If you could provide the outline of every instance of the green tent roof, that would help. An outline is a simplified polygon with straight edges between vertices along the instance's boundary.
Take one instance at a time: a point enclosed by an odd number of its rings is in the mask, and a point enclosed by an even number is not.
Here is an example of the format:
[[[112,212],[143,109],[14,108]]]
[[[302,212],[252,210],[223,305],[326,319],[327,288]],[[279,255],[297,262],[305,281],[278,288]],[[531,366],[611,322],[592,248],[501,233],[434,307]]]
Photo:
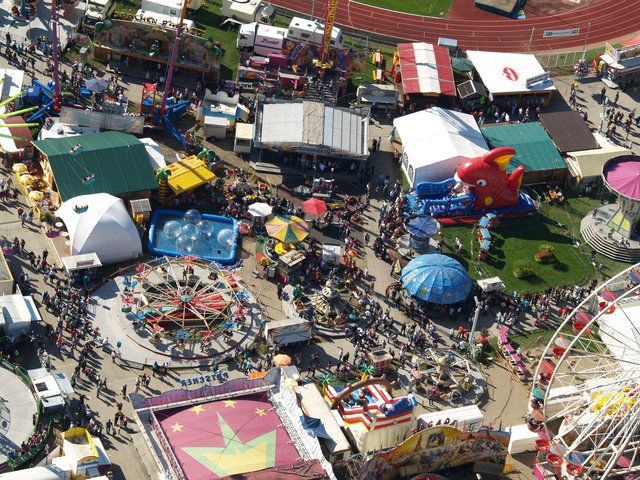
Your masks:
[[[114,195],[158,188],[145,146],[136,137],[125,133],[112,131],[108,132],[45,140],[33,142],[36,148],[48,157],[55,177],[56,184],[62,200],[65,201],[76,196],[97,193],[108,193]],[[95,182],[87,185],[83,184],[83,178],[95,173]],[[77,154],[71,155],[69,151],[79,143],[82,147]]]
[[[512,171],[520,165],[524,166],[527,171],[537,171],[567,168],[564,160],[558,151],[555,145],[538,121],[529,123],[514,124],[484,127],[482,133],[491,148],[506,147],[511,147],[516,150],[516,154],[511,160],[507,168],[508,173]]]

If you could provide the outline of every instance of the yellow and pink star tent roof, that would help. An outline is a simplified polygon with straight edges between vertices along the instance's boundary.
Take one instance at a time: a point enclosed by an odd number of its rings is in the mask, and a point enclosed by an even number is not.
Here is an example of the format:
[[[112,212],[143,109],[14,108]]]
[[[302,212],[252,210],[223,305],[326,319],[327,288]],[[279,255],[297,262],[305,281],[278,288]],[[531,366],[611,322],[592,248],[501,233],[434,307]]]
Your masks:
[[[265,393],[200,404],[192,407],[186,407],[154,412],[185,475],[188,480],[206,480],[223,478],[232,475],[252,472],[289,464],[296,462],[300,456],[295,447],[290,443],[290,438]]]

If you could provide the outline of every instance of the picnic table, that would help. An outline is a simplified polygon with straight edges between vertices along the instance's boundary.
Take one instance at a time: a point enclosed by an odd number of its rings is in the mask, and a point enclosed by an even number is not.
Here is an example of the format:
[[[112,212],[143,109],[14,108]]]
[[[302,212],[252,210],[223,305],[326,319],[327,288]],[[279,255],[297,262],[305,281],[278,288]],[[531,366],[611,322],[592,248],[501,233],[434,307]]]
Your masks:
[[[505,349],[509,354],[510,355],[515,353],[515,350],[511,344],[508,343],[503,346]]]
[[[506,335],[502,334],[500,334],[498,339],[499,343],[503,345],[509,343],[509,341]]]

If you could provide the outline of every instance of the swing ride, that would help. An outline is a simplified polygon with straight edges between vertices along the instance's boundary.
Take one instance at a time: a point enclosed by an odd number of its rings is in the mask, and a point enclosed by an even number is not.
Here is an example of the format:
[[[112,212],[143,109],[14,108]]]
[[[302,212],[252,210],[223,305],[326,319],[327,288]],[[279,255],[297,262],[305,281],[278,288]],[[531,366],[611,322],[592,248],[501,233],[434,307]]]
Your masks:
[[[99,309],[94,322],[101,330],[108,331],[114,327],[123,332],[146,352],[144,356],[153,361],[147,350],[166,352],[168,348],[175,349],[173,354],[185,359],[207,358],[212,355],[220,354],[244,342],[252,342],[257,332],[257,327],[261,322],[260,311],[252,294],[247,290],[238,274],[215,263],[190,256],[178,258],[160,257],[122,270],[120,275],[101,287],[96,294],[96,298],[108,298],[109,310]],[[186,348],[189,342],[200,342],[200,350],[196,353],[195,347]],[[125,358],[128,352],[122,351]]]
[[[638,313],[640,305],[637,295],[640,291],[640,264],[636,264],[595,289],[564,321],[549,342],[538,364],[529,407],[529,429],[541,435],[536,447],[539,453],[534,469],[538,478],[550,474],[569,479],[580,478],[600,479],[630,477],[640,472],[640,401],[640,353]]]

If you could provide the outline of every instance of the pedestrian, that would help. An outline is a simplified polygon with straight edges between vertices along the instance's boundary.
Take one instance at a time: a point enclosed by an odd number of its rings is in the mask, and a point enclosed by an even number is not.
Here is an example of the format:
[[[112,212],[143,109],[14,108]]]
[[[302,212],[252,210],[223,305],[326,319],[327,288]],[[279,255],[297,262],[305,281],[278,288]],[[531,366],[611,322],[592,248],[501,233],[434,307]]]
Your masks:
[[[121,394],[123,398],[126,398],[127,388],[127,384],[123,385],[121,390]]]
[[[116,364],[116,355],[115,350],[112,350],[111,355],[112,363]]]
[[[615,106],[617,106],[620,94],[619,91],[616,91],[616,93],[614,97],[614,102],[613,102]]]
[[[111,434],[112,426],[113,428],[113,422],[110,420],[112,419],[108,419],[105,426],[106,428],[106,432],[107,434]]]

